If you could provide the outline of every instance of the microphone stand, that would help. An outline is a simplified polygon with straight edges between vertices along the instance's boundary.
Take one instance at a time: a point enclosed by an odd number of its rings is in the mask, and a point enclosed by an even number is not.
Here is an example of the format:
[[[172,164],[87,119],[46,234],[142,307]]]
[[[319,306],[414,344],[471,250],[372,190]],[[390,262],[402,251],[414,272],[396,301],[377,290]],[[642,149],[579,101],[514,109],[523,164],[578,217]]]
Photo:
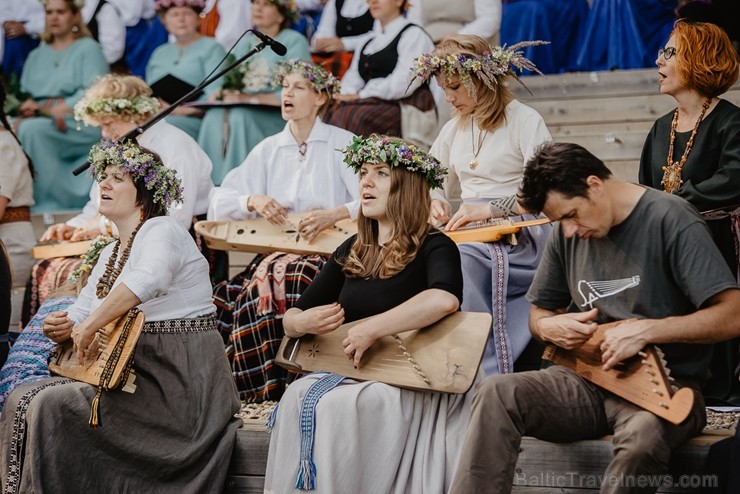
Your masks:
[[[156,123],[160,121],[171,113],[179,106],[200,92],[206,87],[225,74],[268,46],[267,42],[261,42],[243,56],[210,77],[203,81],[196,87],[173,103],[168,107],[156,114],[141,125],[133,129],[124,135],[120,140],[132,139],[142,134],[148,129]],[[73,170],[73,175],[78,176],[90,167],[90,163],[86,162]]]

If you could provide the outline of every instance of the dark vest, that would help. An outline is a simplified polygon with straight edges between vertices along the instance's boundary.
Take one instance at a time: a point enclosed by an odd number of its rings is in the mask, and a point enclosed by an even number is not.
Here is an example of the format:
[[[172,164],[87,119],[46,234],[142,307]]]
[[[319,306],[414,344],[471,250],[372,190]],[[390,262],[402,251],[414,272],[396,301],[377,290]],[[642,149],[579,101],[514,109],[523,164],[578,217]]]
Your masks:
[[[354,18],[348,18],[342,17],[341,12],[344,0],[336,0],[336,14],[337,18],[336,23],[335,30],[338,37],[354,36],[364,34],[372,30],[374,21],[369,10],[365,12],[362,16]]]
[[[406,30],[411,27],[415,27],[422,28],[412,23],[406,25],[388,45],[384,48],[375,53],[369,55],[362,53],[371,39],[363,45],[358,65],[359,74],[366,83],[370,80],[373,79],[386,77],[392,73],[396,66],[398,59],[397,47],[401,37]]]

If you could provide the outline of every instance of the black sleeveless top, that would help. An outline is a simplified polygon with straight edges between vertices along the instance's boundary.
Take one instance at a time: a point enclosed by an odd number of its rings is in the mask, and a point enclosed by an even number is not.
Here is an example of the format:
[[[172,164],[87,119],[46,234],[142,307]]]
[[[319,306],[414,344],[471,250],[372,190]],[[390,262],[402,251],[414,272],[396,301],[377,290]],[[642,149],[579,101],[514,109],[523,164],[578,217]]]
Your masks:
[[[336,14],[337,18],[336,23],[335,30],[338,37],[354,36],[364,34],[372,30],[374,21],[369,9],[361,16],[354,18],[346,18],[341,15],[341,10],[345,0],[336,0]]]
[[[391,42],[384,48],[372,54],[364,54],[363,52],[370,40],[363,45],[358,65],[358,72],[366,84],[369,80],[373,79],[386,77],[392,73],[395,68],[398,61],[398,55],[397,48],[401,37],[406,30],[411,27],[417,27],[423,30],[420,26],[410,23],[405,26]]]

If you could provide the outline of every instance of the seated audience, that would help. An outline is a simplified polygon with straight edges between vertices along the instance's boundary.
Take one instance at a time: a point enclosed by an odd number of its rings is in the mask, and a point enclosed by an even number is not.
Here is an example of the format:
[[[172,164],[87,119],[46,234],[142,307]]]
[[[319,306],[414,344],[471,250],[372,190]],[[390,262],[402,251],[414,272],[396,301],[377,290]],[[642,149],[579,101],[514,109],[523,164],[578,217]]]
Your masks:
[[[322,64],[338,77],[342,78],[351,64],[354,51],[362,46],[372,34],[374,20],[369,10],[368,2],[364,0],[328,0],[324,6],[320,21],[312,39],[312,56],[315,62]]]
[[[457,34],[464,35],[475,35],[484,38],[491,44],[497,44],[502,12],[501,0],[466,0],[454,2],[443,0],[421,0],[412,2],[407,13],[407,18],[412,22],[423,27],[430,35],[436,44],[443,41],[449,36]]]
[[[279,61],[293,59],[310,60],[307,41],[305,37],[287,27],[298,16],[293,0],[252,0],[252,23],[256,29],[284,45],[288,49],[284,56],[278,55],[268,47],[251,57],[224,77],[233,83],[224,86],[221,92],[212,96],[211,100],[224,103],[228,106],[223,108],[215,107],[207,110],[199,136],[198,141],[213,162],[213,181],[220,185],[226,174],[240,164],[260,141],[279,132],[286,125],[279,112],[280,98],[280,88],[273,83]],[[251,34],[240,41],[233,53],[237,59],[246,54],[260,43],[260,39]]]
[[[126,26],[122,18],[118,7],[115,3],[102,0],[86,0],[81,11],[84,20],[93,38],[100,43],[106,60],[114,71],[121,72],[126,72],[124,55],[126,40]]]
[[[366,136],[376,132],[401,137],[401,103],[408,104],[425,113],[435,109],[435,104],[431,92],[427,86],[409,82],[409,72],[415,58],[434,49],[434,43],[424,29],[411,23],[402,16],[409,3],[405,0],[371,0],[369,10],[376,22],[371,38],[356,50],[350,67],[342,79],[342,94],[338,97],[338,101],[330,110],[328,120],[330,124],[345,128],[356,134]]]
[[[252,150],[243,164],[228,173],[222,185],[213,192],[208,219],[233,221],[260,216],[275,225],[285,225],[287,212],[301,212],[305,215],[299,223],[293,226],[304,239],[312,241],[324,230],[343,218],[356,218],[358,203],[357,177],[342,164],[341,149],[349,143],[353,135],[347,131],[323,123],[319,115],[339,90],[339,81],[318,66],[299,60],[282,63],[277,81],[281,87],[282,115],[288,122],[282,132],[265,139]],[[214,297],[218,310],[219,326],[228,344],[233,347],[232,369],[241,397],[250,402],[279,399],[292,376],[273,362],[283,334],[282,316],[294,303],[326,261],[323,255],[301,255],[275,252],[268,255],[258,255],[243,273],[215,287]]]
[[[515,196],[527,161],[534,155],[537,146],[552,139],[543,119],[537,112],[514,98],[506,84],[513,82],[517,69],[536,69],[530,61],[522,56],[522,46],[515,45],[506,49],[491,46],[482,38],[470,35],[454,35],[441,42],[436,50],[419,58],[415,63],[415,76],[425,81],[434,76],[454,110],[454,118],[444,126],[430,151],[449,171],[441,191],[434,191],[432,197],[432,216],[450,231],[504,218],[514,221],[534,219],[532,215],[516,207]],[[548,224],[524,229],[517,235],[516,242],[507,241],[463,243],[459,245],[464,279],[463,311],[489,312],[493,317],[492,330],[485,352],[484,370],[488,375],[512,372],[516,360],[521,356],[530,340],[526,315],[530,305],[524,297],[543,252],[551,228]],[[453,192],[460,189],[462,204],[452,215]]]
[[[240,406],[215,324],[207,264],[186,230],[166,214],[172,202],[182,201],[182,188],[175,171],[164,166],[155,155],[130,142],[118,143],[105,140],[91,149],[91,164],[102,195],[100,212],[114,222],[120,238],[105,248],[77,300],[65,311],[51,312],[44,321],[43,333],[57,344],[72,339],[80,364],[95,361],[99,356],[97,329],[137,308],[144,313],[146,322],[136,344],[132,370],[135,374],[135,393],[112,389],[101,395],[99,387],[55,376],[18,387],[7,397],[0,422],[1,444],[0,476],[5,482],[5,492],[39,490],[61,492],[222,492],[240,419],[234,417]],[[16,426],[18,419],[26,425],[23,429]]]
[[[2,60],[2,75],[7,82],[16,81],[21,77],[23,65],[30,51],[37,47],[39,43],[38,37],[44,29],[44,7],[41,2],[36,1],[0,0],[0,60]]]
[[[146,69],[146,82],[155,89],[154,94],[163,106],[173,103],[203,81],[224,57],[225,53],[221,45],[213,39],[199,33],[199,15],[203,9],[203,0],[157,0],[155,4],[157,13],[169,34],[174,41],[160,46],[152,54]],[[168,122],[184,131],[194,139],[197,139],[203,113],[200,109],[180,105],[167,118]],[[210,85],[197,99],[203,102],[217,89],[215,85]]]
[[[205,8],[201,16],[201,21],[200,30],[201,34],[215,38],[221,44],[226,51],[230,50],[248,28],[252,26],[251,19],[251,4],[244,0],[207,0]]]
[[[527,297],[534,305],[530,313],[530,328],[535,338],[570,351],[583,345],[602,322],[623,321],[607,331],[600,347],[604,372],[639,353],[648,344],[660,345],[677,386],[690,388],[694,396],[693,407],[685,420],[677,426],[586,380],[568,367],[554,365],[542,370],[489,377],[479,386],[451,492],[457,494],[476,492],[511,493],[521,438],[524,434],[552,442],[578,441],[612,434],[613,454],[600,486],[602,493],[654,493],[658,486],[648,481],[667,475],[671,452],[704,427],[706,420],[704,402],[698,389],[707,376],[711,348],[708,344],[740,335],[740,289],[712,241],[708,228],[692,206],[681,198],[618,180],[600,160],[576,144],[556,143],[543,146],[527,165],[518,198],[522,207],[531,212],[541,211],[557,222]],[[603,292],[583,289],[583,283],[614,287]]]
[[[24,67],[21,79],[21,90],[32,96],[20,106],[20,119],[15,122],[18,136],[24,148],[36,166],[37,175],[34,185],[34,196],[36,200],[36,211],[58,211],[79,209],[85,204],[86,192],[90,186],[90,178],[83,176],[73,176],[72,171],[85,162],[90,148],[100,137],[99,129],[85,128],[77,129],[73,117],[73,108],[84,92],[98,77],[109,70],[99,44],[90,38],[90,34],[83,22],[78,4],[75,0],[47,0],[45,4],[46,14],[46,25],[41,45],[30,53]]]
[[[116,6],[126,27],[125,64],[131,74],[144,78],[146,73],[146,67],[154,50],[168,41],[168,34],[155,12],[153,0],[106,0]]]

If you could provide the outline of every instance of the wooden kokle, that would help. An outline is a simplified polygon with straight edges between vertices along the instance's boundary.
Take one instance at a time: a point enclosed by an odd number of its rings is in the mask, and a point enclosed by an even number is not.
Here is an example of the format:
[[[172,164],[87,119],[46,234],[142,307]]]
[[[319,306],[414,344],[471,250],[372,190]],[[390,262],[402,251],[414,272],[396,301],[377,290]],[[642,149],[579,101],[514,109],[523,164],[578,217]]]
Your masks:
[[[361,321],[344,324],[334,331],[324,335],[306,335],[298,339],[285,337],[281,343],[276,359],[279,365],[297,372],[328,371],[363,381],[372,380],[410,389],[451,393],[466,393],[474,382],[490,330],[492,317],[486,313],[456,312],[427,327],[384,337],[376,341],[363,355],[360,368],[355,369],[352,361],[344,353],[342,341],[347,335],[347,331]]]
[[[689,388],[678,389],[674,384],[660,349],[654,345],[648,345],[638,355],[626,360],[614,368],[607,371],[603,371],[600,347],[605,337],[605,331],[622,323],[619,321],[600,325],[592,336],[584,345],[574,350],[567,350],[551,345],[546,346],[542,359],[570,368],[587,380],[676,425],[684,421],[693,407],[694,397],[693,391]]]
[[[508,235],[513,235],[519,232],[522,228],[541,225],[550,223],[550,219],[545,218],[530,220],[516,222],[506,219],[500,219],[492,220],[481,225],[472,227],[465,227],[452,231],[442,231],[457,243],[470,242],[493,242],[498,241]]]

